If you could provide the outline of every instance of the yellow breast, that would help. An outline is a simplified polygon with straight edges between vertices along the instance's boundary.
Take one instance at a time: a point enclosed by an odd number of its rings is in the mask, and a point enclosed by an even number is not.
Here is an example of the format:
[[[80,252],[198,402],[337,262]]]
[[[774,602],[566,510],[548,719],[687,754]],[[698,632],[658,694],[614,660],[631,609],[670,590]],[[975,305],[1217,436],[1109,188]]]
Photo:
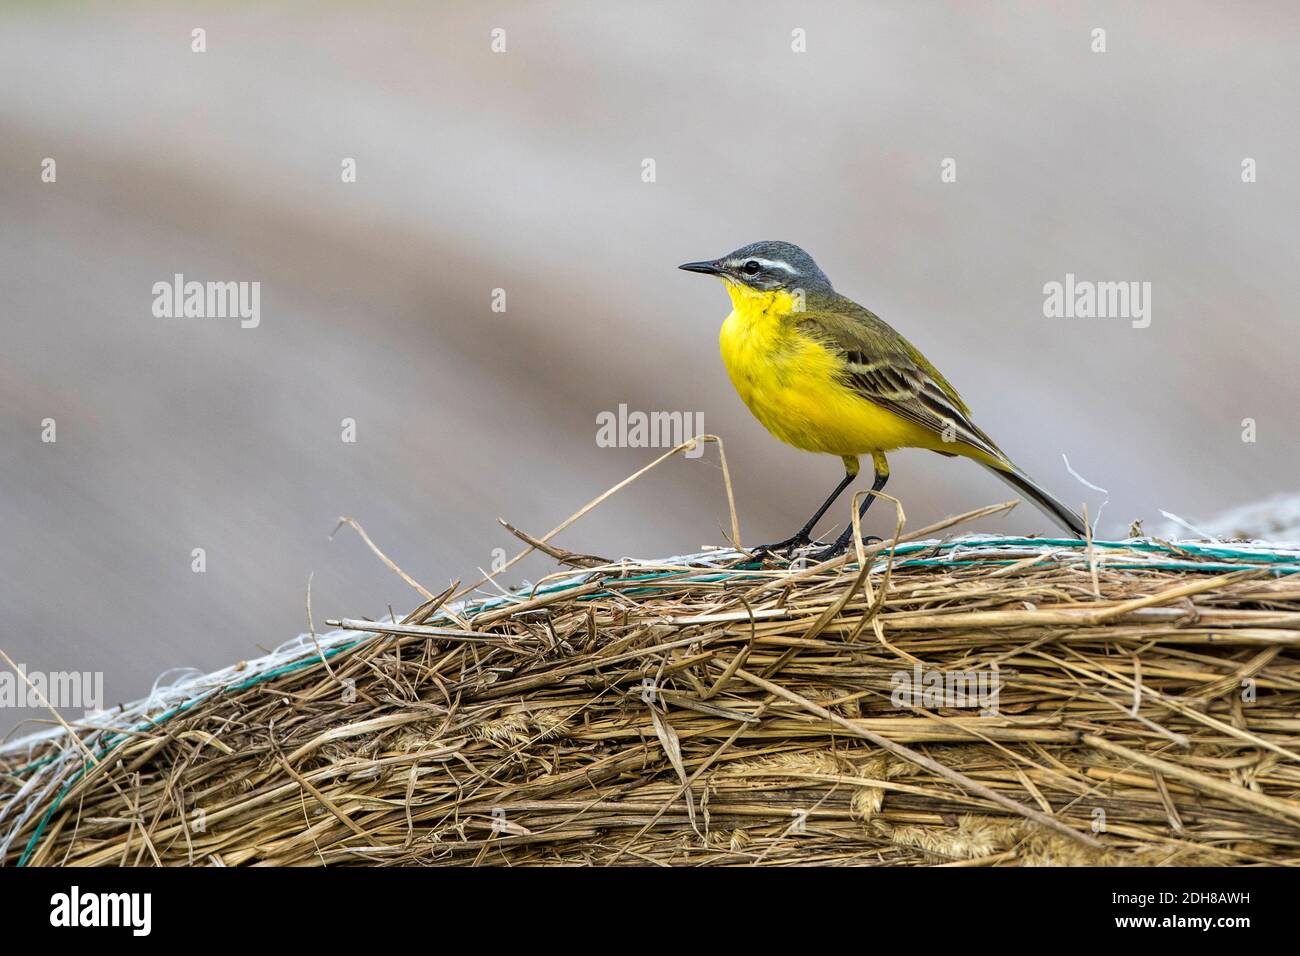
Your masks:
[[[927,431],[862,398],[840,382],[841,358],[798,329],[791,296],[786,292],[761,293],[728,283],[734,308],[721,327],[720,351],[735,389],[757,419],[777,438],[800,449],[852,457],[902,447],[930,447],[934,439]]]

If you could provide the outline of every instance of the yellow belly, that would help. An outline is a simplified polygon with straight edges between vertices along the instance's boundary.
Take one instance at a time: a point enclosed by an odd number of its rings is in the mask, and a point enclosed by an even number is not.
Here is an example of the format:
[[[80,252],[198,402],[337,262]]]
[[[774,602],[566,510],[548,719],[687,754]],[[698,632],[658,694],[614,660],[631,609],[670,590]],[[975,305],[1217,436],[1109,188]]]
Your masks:
[[[722,356],[735,389],[756,418],[777,438],[800,449],[843,456],[855,456],[907,447],[935,448],[941,441],[940,437],[868,401],[838,382],[839,358],[812,339],[792,334],[773,316],[732,311],[722,326],[720,341]]]

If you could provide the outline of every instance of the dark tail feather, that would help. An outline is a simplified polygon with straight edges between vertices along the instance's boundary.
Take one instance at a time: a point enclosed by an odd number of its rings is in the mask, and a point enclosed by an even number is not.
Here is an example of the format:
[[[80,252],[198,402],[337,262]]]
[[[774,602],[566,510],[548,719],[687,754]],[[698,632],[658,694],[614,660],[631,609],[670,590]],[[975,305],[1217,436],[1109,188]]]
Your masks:
[[[1013,470],[1006,470],[986,464],[988,469],[1031,501],[1062,528],[1081,538],[1086,538],[1086,529],[1083,519],[1075,512],[1032,481],[1026,474]]]

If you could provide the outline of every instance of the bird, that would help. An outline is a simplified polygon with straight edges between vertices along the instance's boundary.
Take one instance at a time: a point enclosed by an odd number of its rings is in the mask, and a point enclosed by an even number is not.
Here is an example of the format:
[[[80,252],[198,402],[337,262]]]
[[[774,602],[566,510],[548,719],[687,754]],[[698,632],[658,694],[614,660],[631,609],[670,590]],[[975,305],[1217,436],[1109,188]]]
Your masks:
[[[878,315],[838,292],[807,251],[789,242],[760,240],[717,259],[683,263],[679,269],[721,278],[733,307],[721,326],[720,350],[732,384],[754,416],[777,439],[802,450],[840,456],[846,474],[802,528],[791,537],[754,550],[786,556],[811,545],[814,526],[860,473],[860,457],[870,455],[874,472],[872,491],[859,506],[863,517],[890,477],[887,453],[903,448],[924,448],[946,456],[974,459],[1030,500],[1065,531],[1086,538],[1084,519],[1027,476],[972,420],[970,410],[960,394],[924,355]],[[831,545],[812,555],[822,561],[845,552],[853,535],[851,522]]]

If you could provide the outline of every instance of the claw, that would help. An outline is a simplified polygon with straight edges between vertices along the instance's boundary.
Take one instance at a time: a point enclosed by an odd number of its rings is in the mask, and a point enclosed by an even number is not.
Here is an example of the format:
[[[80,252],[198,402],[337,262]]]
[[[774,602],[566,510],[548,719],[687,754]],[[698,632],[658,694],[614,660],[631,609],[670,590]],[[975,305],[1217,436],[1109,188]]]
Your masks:
[[[788,558],[796,550],[811,544],[811,539],[805,535],[795,535],[781,541],[751,549],[752,553],[756,555],[766,554]]]
[[[811,555],[809,559],[815,563],[822,563],[847,551],[850,541],[846,540],[837,540],[834,544]],[[864,547],[876,543],[880,543],[883,539],[877,536],[868,536],[863,539]]]

